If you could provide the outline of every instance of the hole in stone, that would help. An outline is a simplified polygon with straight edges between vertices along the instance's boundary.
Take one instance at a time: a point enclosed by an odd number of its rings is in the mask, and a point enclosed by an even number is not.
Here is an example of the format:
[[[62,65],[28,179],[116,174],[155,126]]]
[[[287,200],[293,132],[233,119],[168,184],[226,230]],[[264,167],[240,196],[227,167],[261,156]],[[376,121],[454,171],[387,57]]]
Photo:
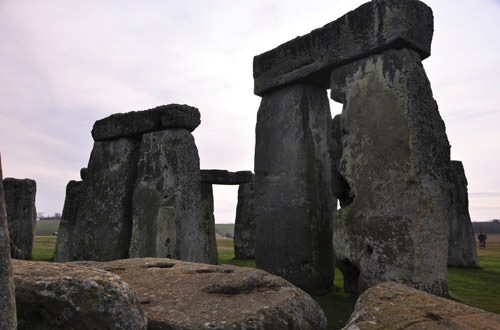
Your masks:
[[[148,300],[144,300],[146,301],[142,301],[140,302],[142,306],[143,305],[150,304],[150,301]]]
[[[425,317],[430,319],[434,321],[441,321],[443,318],[439,315],[429,312],[427,312],[425,316]]]
[[[370,244],[366,244],[365,249],[366,254],[369,255],[373,254],[373,248]]]
[[[146,268],[170,268],[174,267],[175,264],[173,263],[158,263],[151,265],[147,265]]]

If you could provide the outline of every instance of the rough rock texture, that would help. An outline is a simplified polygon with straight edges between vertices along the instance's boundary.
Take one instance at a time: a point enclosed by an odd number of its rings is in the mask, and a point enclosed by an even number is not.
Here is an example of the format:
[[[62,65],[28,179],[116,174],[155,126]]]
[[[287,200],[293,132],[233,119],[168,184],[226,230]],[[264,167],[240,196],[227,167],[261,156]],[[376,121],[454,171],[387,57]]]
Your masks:
[[[468,208],[468,200],[467,181],[462,163],[459,161],[451,161],[451,171],[454,183],[453,196],[455,215],[450,221],[450,233],[448,249],[448,265],[462,267],[478,267],[478,263],[475,239],[471,221]]]
[[[87,176],[88,170],[87,168],[81,168],[80,171],[80,176],[82,181],[85,180],[86,176]]]
[[[197,261],[198,222],[200,207],[200,174],[198,152],[192,135],[186,129],[169,129],[161,131],[144,134],[142,138],[133,202],[133,220],[132,239],[130,245],[130,257],[168,257],[182,260]]]
[[[226,170],[201,170],[201,182],[204,183],[216,184],[227,185],[234,185],[251,182],[253,175],[252,171],[244,171],[230,172]]]
[[[198,228],[198,262],[218,265],[218,255],[217,244],[215,234],[214,202],[212,185],[208,183],[201,183],[201,198]]]
[[[240,184],[238,192],[238,200],[236,214],[234,234],[234,251],[236,259],[253,259],[255,254],[255,195],[253,179],[250,183]]]
[[[334,259],[332,247],[332,226],[334,210],[334,198],[331,192],[331,166],[329,148],[331,114],[325,90],[311,85],[297,84],[265,95],[262,99],[257,118],[255,160],[255,218],[256,224],[255,257],[258,267],[283,277],[304,290],[320,294],[329,291],[333,281]]]
[[[11,330],[16,329],[17,325],[15,296],[15,292],[10,255],[10,242],[5,203],[3,183],[3,176],[0,157],[0,330]]]
[[[59,262],[69,261],[73,260],[74,256],[73,248],[76,238],[79,233],[75,232],[77,215],[79,206],[83,192],[84,186],[82,181],[72,181],[67,184],[65,200],[57,237],[55,253],[54,254],[54,261]]]
[[[110,141],[95,142],[88,165],[88,172],[84,182],[83,191],[78,209],[75,229],[78,235],[75,239],[73,254],[73,260],[114,260],[128,257],[132,223],[132,197],[136,174],[139,149],[139,142],[129,138],[123,138]]]
[[[159,131],[168,128],[183,128],[192,131],[200,124],[200,114],[198,109],[187,105],[171,104],[161,106],[148,110],[114,114],[110,116],[95,122],[92,131],[92,135],[95,141],[114,139],[124,137],[132,137],[140,139],[141,135],[148,132]]]
[[[10,238],[17,247],[22,250],[22,254],[25,259],[30,259],[32,254],[33,243],[36,224],[36,220],[37,214],[35,205],[36,189],[36,181],[29,179],[23,179],[5,178],[3,182],[5,194],[5,199],[9,233]]]
[[[447,295],[447,247],[452,206],[449,196],[451,181],[449,177],[450,152],[444,124],[440,115],[418,53],[409,49],[387,51],[379,55],[374,55],[332,71],[332,98],[345,104],[340,119],[342,155],[336,169],[345,181],[345,190],[338,197],[343,205],[336,213],[334,228],[334,248],[337,258],[337,265],[344,274],[345,288],[361,292],[367,288],[388,280],[409,285],[439,295]]]
[[[260,270],[230,266],[217,266],[191,263],[168,259],[143,258],[145,259],[129,259],[103,263],[89,262],[79,262],[79,264],[88,265],[117,273],[136,293],[147,316],[149,330],[170,329],[174,330],[201,329],[318,329],[326,329],[326,319],[322,310],[310,296],[283,279]]]
[[[430,49],[433,32],[433,17],[431,9],[422,2],[414,0],[375,0],[367,3],[319,29],[314,30],[310,33],[287,42],[274,49],[255,57],[253,66],[254,78],[254,90],[255,94],[262,96],[266,93],[281,86],[301,82],[313,83],[328,89],[330,71],[335,67],[386,49],[403,47],[416,50],[423,59],[430,55]]]
[[[443,330],[500,329],[500,315],[495,314],[432,295],[425,292],[392,282],[385,282],[369,289],[359,297],[352,315],[344,330],[376,330],[380,329],[389,330],[403,329],[408,330]]]
[[[18,311],[19,330],[28,329],[46,330],[59,329],[89,330],[100,329],[123,329],[138,330],[147,328],[147,319],[136,295],[120,277],[113,273],[98,269],[71,264],[41,262],[13,261]]]

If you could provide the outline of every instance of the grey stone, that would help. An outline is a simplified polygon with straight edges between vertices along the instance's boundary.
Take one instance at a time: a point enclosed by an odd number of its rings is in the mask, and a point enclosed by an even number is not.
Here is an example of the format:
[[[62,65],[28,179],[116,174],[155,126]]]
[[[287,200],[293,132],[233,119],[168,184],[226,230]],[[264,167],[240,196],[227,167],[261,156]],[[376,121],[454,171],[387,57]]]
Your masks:
[[[282,86],[300,82],[305,82],[328,88],[330,71],[334,68],[349,62],[387,49],[404,47],[415,50],[424,59],[430,55],[430,49],[433,32],[433,17],[431,9],[422,2],[415,0],[375,0],[366,3],[336,20],[306,35],[298,37],[254,58],[253,66],[255,94],[262,96],[266,93]]]
[[[92,135],[95,141],[114,139],[124,137],[131,137],[139,139],[142,134],[155,131],[159,131],[168,128],[184,128],[192,132],[200,123],[200,114],[198,109],[187,105],[171,104],[156,107],[148,110],[114,114],[110,116],[95,122],[92,131]]]
[[[272,330],[278,329],[299,330],[307,329],[323,330],[327,328],[326,317],[318,304],[307,294],[280,277],[274,276],[262,270],[224,265],[218,266],[187,262],[170,259],[149,258],[119,260],[110,262],[78,262],[77,264],[100,268],[118,274],[136,293],[148,318],[148,329],[153,330],[167,329],[176,330],[221,329],[249,329]]]
[[[147,319],[135,292],[118,275],[103,270],[71,264],[22,261],[13,261],[14,275],[18,308],[19,330],[29,330],[33,329],[42,330],[64,329],[83,330],[107,329],[120,330],[147,330]]]
[[[132,200],[134,185],[136,179],[137,163],[139,152],[139,141],[128,138],[123,138],[115,140],[95,142],[88,165],[88,172],[83,185],[83,191],[77,213],[75,230],[79,235],[75,239],[73,254],[73,260],[95,260],[102,261],[127,258],[129,249],[132,224]]]
[[[359,297],[354,310],[349,321],[343,330],[370,329],[398,330],[402,329],[411,330],[448,330],[493,329],[500,329],[500,315],[491,313],[450,300],[443,298],[403,285],[392,282],[385,282],[367,290]]]
[[[87,175],[88,169],[86,168],[81,168],[80,173],[81,180],[85,180],[85,179]]]
[[[340,119],[342,156],[335,168],[345,181],[347,189],[338,197],[347,196],[343,206],[336,212],[334,228],[334,248],[337,258],[337,265],[342,271],[346,282],[343,287],[361,292],[369,287],[388,280],[409,285],[439,295],[447,295],[447,250],[449,231],[449,221],[452,211],[449,189],[451,183],[449,177],[450,150],[445,128],[420,59],[420,55],[410,49],[392,50],[357,61],[332,71],[332,98],[345,104]]]
[[[255,192],[253,180],[252,182],[240,184],[238,191],[238,200],[236,214],[234,234],[234,251],[236,259],[253,259],[255,254],[255,197]]]
[[[459,267],[478,267],[478,262],[474,234],[468,208],[469,205],[468,200],[467,181],[462,163],[459,161],[451,161],[451,172],[453,179],[454,185],[452,190],[455,214],[450,220],[450,233],[448,249],[448,265]]]
[[[226,170],[217,170],[213,169],[211,170],[201,170],[201,182],[204,183],[214,184],[229,185],[234,185],[251,182],[253,174],[251,171],[244,171],[230,172]]]
[[[74,258],[74,244],[79,234],[75,231],[79,205],[84,191],[83,181],[70,181],[67,185],[66,190],[66,194],[60,223],[57,236],[56,247],[54,254],[54,261],[59,262],[72,261]]]
[[[200,173],[198,152],[192,135],[186,129],[169,129],[161,131],[144,134],[142,138],[136,181],[133,199],[133,226],[130,253],[130,257],[167,257],[190,261],[197,261],[198,220],[200,209]]]
[[[1,162],[1,156],[0,159],[0,330],[10,330],[17,329],[16,305],[15,298],[15,292],[10,254],[10,241],[5,204],[5,200],[3,184],[3,176]]]
[[[334,210],[334,198],[331,191],[331,165],[329,147],[331,117],[326,91],[321,88],[305,84],[298,84],[264,95],[257,116],[255,159],[255,217],[256,225],[255,256],[257,267],[283,277],[301,288],[314,293],[326,293],[331,288],[334,272],[334,259],[332,247],[332,226]]]
[[[198,261],[202,263],[213,264],[218,265],[218,253],[215,232],[215,228],[214,205],[212,184],[206,183],[201,183],[201,198],[199,218],[198,229]]]
[[[36,191],[36,181],[29,179],[23,179],[5,178],[3,182],[5,194],[5,199],[9,233],[10,238],[15,246],[22,251],[22,256],[26,259],[30,259],[32,254],[34,236],[36,225],[36,220],[37,214],[35,205]]]

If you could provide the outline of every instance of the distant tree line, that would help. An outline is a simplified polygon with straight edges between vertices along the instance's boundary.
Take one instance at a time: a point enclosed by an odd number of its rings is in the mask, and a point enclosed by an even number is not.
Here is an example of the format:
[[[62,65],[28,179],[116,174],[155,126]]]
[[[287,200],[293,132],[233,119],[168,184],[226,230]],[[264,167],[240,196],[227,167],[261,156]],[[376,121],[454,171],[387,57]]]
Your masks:
[[[61,218],[61,213],[54,213],[53,215],[47,214],[49,215],[45,215],[44,212],[38,212],[37,215],[37,220],[60,220]]]
[[[485,232],[491,234],[500,234],[500,221],[499,219],[495,219],[487,222],[472,222],[474,232],[477,233],[481,232]]]

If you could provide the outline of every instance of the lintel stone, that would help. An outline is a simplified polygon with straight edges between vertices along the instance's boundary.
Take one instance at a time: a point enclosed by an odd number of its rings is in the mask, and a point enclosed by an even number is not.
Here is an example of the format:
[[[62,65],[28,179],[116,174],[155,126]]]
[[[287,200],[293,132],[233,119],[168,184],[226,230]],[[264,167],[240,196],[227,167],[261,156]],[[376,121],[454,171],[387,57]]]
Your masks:
[[[170,104],[156,107],[152,109],[141,111],[133,111],[125,113],[117,113],[95,122],[92,131],[92,136],[95,141],[109,140],[124,137],[130,137],[139,139],[145,133],[163,130],[166,128],[184,128],[191,132],[200,125],[200,114],[198,109],[187,105]]]
[[[422,2],[417,0],[374,0],[364,4],[334,21],[305,35],[296,38],[260,55],[254,57],[253,65],[254,83],[254,93],[260,96],[281,86],[305,82],[328,88],[329,84],[329,74],[334,68],[352,61],[389,49],[407,48],[416,51],[420,56],[422,60],[430,56],[430,50],[433,32],[433,17],[432,10]]]
[[[252,180],[253,174],[251,171],[244,171],[230,172],[226,170],[218,170],[212,169],[210,170],[201,170],[201,182],[204,183],[216,184],[227,185],[237,185],[250,182]]]

